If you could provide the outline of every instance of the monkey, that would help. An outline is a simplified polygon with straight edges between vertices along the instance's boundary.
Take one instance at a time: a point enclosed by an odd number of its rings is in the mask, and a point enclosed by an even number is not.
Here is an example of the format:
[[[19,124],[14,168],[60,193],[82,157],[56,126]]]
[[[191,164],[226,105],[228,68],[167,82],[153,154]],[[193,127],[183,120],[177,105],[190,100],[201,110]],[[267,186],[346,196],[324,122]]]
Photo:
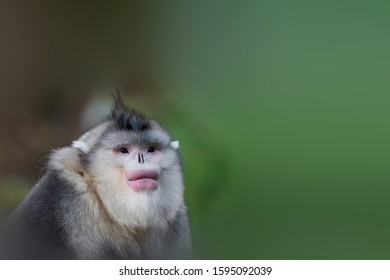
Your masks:
[[[184,199],[184,187],[181,158],[178,152],[179,142],[174,140],[157,122],[132,109],[128,109],[118,93],[110,114],[105,120],[73,142],[71,146],[54,150],[51,154],[44,170],[44,174],[13,213],[10,219],[12,227],[10,240],[3,247],[1,258],[14,259],[168,259],[187,257],[191,249],[191,241],[187,209]]]

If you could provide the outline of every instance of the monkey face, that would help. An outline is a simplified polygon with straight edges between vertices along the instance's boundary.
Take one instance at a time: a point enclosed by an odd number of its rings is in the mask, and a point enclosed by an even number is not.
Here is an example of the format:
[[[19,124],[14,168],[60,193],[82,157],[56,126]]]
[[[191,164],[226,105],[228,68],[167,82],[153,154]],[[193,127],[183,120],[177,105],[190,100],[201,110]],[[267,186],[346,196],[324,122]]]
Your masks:
[[[183,191],[183,183],[180,162],[177,152],[178,142],[172,142],[170,136],[156,124],[152,124],[150,129],[142,132],[109,130],[102,135],[100,139],[88,153],[88,167],[96,181],[97,188],[108,209],[114,213],[116,217],[132,217],[123,223],[130,221],[138,225],[155,224],[161,220],[167,218],[176,211],[180,204]],[[127,215],[119,215],[125,211]]]

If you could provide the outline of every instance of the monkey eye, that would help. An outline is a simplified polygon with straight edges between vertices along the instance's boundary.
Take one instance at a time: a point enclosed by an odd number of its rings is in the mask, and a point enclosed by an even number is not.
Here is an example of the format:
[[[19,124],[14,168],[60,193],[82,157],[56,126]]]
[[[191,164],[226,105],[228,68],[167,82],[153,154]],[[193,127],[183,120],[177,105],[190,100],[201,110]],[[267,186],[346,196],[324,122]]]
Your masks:
[[[127,148],[123,147],[122,147],[118,149],[118,153],[123,154],[128,154],[129,152],[129,150]]]
[[[156,150],[156,148],[152,146],[147,149],[147,153],[154,153]]]

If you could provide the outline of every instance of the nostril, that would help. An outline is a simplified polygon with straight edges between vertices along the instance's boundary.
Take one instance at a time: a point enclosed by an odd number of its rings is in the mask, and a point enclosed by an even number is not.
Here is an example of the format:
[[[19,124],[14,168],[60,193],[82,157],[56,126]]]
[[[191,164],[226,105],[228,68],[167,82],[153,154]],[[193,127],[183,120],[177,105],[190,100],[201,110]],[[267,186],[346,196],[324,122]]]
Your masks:
[[[142,164],[145,162],[144,157],[142,153],[138,153],[138,161],[141,165]]]

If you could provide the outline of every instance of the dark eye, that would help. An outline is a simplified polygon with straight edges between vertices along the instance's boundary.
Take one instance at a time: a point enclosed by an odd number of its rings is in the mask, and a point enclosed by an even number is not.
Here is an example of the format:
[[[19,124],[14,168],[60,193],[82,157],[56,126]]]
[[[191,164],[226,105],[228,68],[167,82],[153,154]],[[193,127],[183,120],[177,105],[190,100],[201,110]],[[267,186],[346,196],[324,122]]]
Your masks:
[[[118,151],[120,154],[128,154],[129,152],[129,150],[127,148],[123,147],[121,148],[119,148]]]
[[[147,149],[147,153],[154,153],[156,150],[156,148],[152,146]]]

